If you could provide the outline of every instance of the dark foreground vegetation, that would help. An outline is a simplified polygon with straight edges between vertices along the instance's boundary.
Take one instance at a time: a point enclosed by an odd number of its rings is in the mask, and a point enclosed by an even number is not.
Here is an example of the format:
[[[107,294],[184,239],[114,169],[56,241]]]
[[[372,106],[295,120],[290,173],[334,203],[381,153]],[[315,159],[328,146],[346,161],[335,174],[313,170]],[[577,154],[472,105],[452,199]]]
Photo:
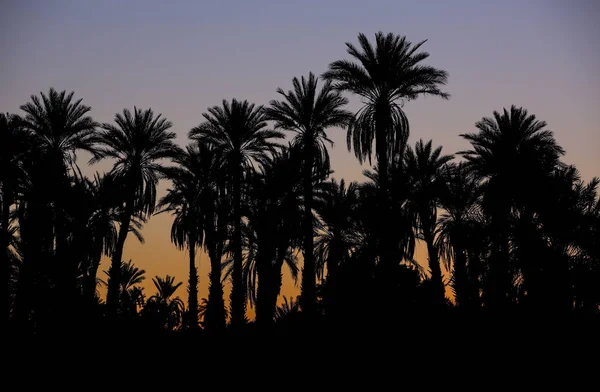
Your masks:
[[[276,98],[264,107],[233,98],[207,110],[198,126],[189,131],[190,142],[184,149],[176,145],[171,122],[149,109],[122,110],[111,123],[98,123],[89,116],[90,108],[72,94],[51,89],[21,106],[22,114],[0,114],[1,260],[7,299],[5,313],[11,335],[44,336],[60,334],[76,339],[115,340],[144,336],[168,338],[183,346],[209,338],[300,336],[328,339],[394,336],[418,336],[433,345],[440,333],[475,342],[539,336],[571,328],[575,339],[598,325],[600,298],[600,204],[597,178],[586,181],[560,158],[565,154],[544,122],[520,107],[507,107],[482,118],[459,136],[471,142],[470,149],[452,154],[426,139],[409,143],[409,123],[405,104],[424,95],[450,99],[444,88],[449,74],[424,63],[430,55],[402,36],[378,33],[373,41],[359,34],[359,45],[347,44],[349,60],[332,61],[324,75],[293,78],[292,91],[278,89]],[[182,283],[170,275],[153,277],[156,293],[149,295],[140,286],[146,274],[131,260],[123,260],[123,249],[132,235],[143,241],[141,229],[152,214],[172,213],[171,241],[190,255],[186,302],[176,294]],[[348,148],[362,162],[375,163],[360,183],[334,179],[329,163],[327,131],[336,132],[338,127],[347,131]],[[84,176],[74,154],[86,151],[92,157],[88,165],[107,159],[113,163],[112,171]],[[208,298],[198,298],[197,252],[207,252],[212,271],[200,284],[209,284]],[[299,298],[280,298],[283,268],[287,267],[302,289]],[[418,241],[427,247],[427,267],[415,263],[414,254]],[[346,110],[347,100],[358,98],[363,106],[355,114]],[[162,178],[171,182],[167,193],[159,197],[156,186]],[[225,304],[223,284],[228,278],[232,285],[228,308]],[[104,256],[112,260],[107,271],[98,271]],[[255,308],[256,320],[247,320],[247,305]],[[105,299],[98,294],[101,284],[107,289]]]

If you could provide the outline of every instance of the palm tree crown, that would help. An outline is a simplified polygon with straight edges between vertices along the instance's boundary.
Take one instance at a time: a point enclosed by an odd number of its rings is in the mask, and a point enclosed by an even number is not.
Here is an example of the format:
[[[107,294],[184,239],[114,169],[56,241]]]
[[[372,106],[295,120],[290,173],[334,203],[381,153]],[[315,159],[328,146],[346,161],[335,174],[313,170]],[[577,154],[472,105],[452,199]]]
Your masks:
[[[86,115],[92,108],[82,104],[82,99],[73,101],[74,92],[67,94],[65,90],[59,93],[54,88],[50,88],[48,95],[40,92],[41,99],[35,95],[31,95],[31,101],[20,107],[27,114],[24,118],[25,126],[30,130],[35,143],[42,149],[43,153],[51,155],[55,160],[52,164],[67,163],[73,163],[75,159],[74,151],[81,149],[94,153],[94,134],[98,124],[91,117]]]
[[[359,62],[347,60],[338,60],[330,64],[329,69],[323,76],[326,80],[334,81],[334,88],[351,92],[361,97],[363,101],[363,106],[356,115],[354,120],[348,128],[348,148],[353,147],[357,158],[362,162],[366,159],[371,160],[373,140],[381,138],[386,147],[386,158],[377,151],[378,159],[390,158],[405,140],[409,131],[408,122],[402,107],[404,101],[416,99],[420,95],[435,95],[446,99],[451,96],[438,87],[447,83],[448,73],[430,66],[419,64],[430,56],[428,52],[417,52],[426,40],[420,42],[414,45],[404,37],[390,33],[378,32],[375,37],[375,47],[371,44],[365,34],[358,34],[359,48],[350,43],[346,43],[348,54]]]
[[[265,163],[266,152],[273,151],[278,145],[270,140],[284,137],[280,132],[266,129],[267,123],[262,106],[256,106],[245,100],[241,101],[234,99],[230,102],[223,100],[222,107],[216,106],[207,109],[209,113],[203,113],[205,121],[190,131],[189,137],[202,143],[212,145],[220,156],[223,164],[235,165],[239,163],[240,167],[233,167],[232,170],[247,169],[255,163]],[[227,173],[231,175],[235,173]]]
[[[284,101],[270,100],[270,107],[265,109],[266,118],[275,122],[275,128],[296,133],[292,143],[302,148],[308,143],[312,144],[311,147],[315,153],[313,166],[317,168],[329,169],[329,155],[324,142],[334,143],[327,136],[325,132],[328,128],[340,127],[345,128],[353,117],[349,111],[342,109],[349,101],[334,89],[331,82],[326,82],[318,93],[318,80],[311,71],[307,79],[303,76],[299,79],[293,78],[294,91],[285,92],[282,88],[277,88],[277,93],[284,97]]]
[[[160,161],[164,159],[175,158],[180,154],[181,150],[174,142],[176,134],[167,130],[172,127],[172,123],[160,115],[154,116],[152,109],[142,110],[135,107],[133,114],[127,109],[115,115],[116,126],[108,123],[102,124],[103,131],[96,140],[99,144],[92,162],[107,158],[114,158],[115,162],[112,171],[115,176],[124,180],[135,196],[134,200],[140,212],[146,215],[153,213],[156,202],[156,186],[160,177],[165,171],[165,167]]]

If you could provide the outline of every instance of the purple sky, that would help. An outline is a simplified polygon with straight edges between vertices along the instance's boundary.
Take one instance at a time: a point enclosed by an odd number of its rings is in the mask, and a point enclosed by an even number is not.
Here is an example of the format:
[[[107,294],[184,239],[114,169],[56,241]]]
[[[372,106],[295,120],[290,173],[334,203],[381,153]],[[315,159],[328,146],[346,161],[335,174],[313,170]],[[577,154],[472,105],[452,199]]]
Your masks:
[[[52,87],[73,92],[92,108],[92,115],[100,122],[112,122],[115,113],[126,107],[152,108],[172,121],[180,143],[186,143],[188,130],[199,123],[206,108],[233,97],[264,104],[275,97],[276,87],[291,88],[291,77],[323,72],[330,62],[346,56],[344,42],[355,42],[358,31],[373,37],[377,30],[405,35],[412,41],[429,40],[422,48],[432,54],[427,63],[449,71],[450,77],[446,90],[452,94],[450,102],[434,98],[422,98],[405,106],[411,125],[411,141],[433,138],[448,154],[469,147],[457,134],[472,131],[477,120],[512,104],[526,107],[553,130],[558,141],[567,151],[565,162],[576,164],[586,180],[600,173],[600,51],[600,2],[591,0],[417,1],[224,1],[165,1],[87,0],[59,1],[3,0],[0,16],[0,111],[14,112],[33,95]],[[173,257],[175,251],[168,241],[169,217],[154,217],[146,228],[147,243],[143,255],[135,261],[148,271],[148,276],[174,272],[163,264],[165,258]],[[336,147],[331,150],[334,177],[362,181],[361,167],[345,147],[345,132],[334,130],[330,131]],[[184,254],[177,255],[178,279],[185,280]],[[129,240],[126,248],[141,251],[133,238]],[[355,99],[349,108],[358,108]]]

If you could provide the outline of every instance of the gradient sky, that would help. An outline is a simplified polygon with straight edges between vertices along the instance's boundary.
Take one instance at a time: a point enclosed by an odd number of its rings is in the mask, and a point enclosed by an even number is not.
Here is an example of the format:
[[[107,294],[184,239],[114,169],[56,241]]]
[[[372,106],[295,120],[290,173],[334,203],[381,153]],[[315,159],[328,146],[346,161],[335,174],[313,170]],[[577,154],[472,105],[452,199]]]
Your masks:
[[[172,121],[181,146],[187,143],[187,131],[200,122],[206,109],[233,97],[263,104],[276,97],[276,87],[291,88],[291,77],[324,72],[331,61],[346,57],[345,42],[355,42],[360,31],[372,38],[378,30],[405,35],[413,42],[429,39],[422,48],[432,54],[427,63],[449,71],[450,77],[446,90],[453,95],[449,101],[424,97],[405,106],[411,125],[411,143],[421,137],[442,145],[447,154],[469,147],[458,134],[475,131],[474,122],[512,104],[524,107],[546,122],[566,151],[565,162],[577,165],[586,181],[600,174],[600,51],[600,2],[592,0],[529,0],[382,1],[330,0],[279,1],[87,0],[58,1],[4,0],[0,7],[0,111],[20,113],[19,106],[29,100],[29,96],[50,88],[72,91],[88,105],[95,120],[111,123],[115,113],[127,107],[152,108]],[[143,231],[147,243],[141,246],[134,237],[127,240],[124,257],[147,271],[146,294],[155,293],[150,278],[156,275],[174,274],[179,281],[187,282],[187,257],[169,242],[170,216],[161,215],[153,217]],[[345,132],[333,129],[330,134],[335,146],[330,151],[335,177],[362,181],[362,168],[345,146]],[[207,297],[208,258],[200,255],[200,297]],[[288,281],[282,293],[289,295],[298,293]],[[105,170],[109,165],[99,164],[86,171]],[[353,98],[349,108],[356,109],[359,103]],[[187,297],[183,287],[177,295]]]

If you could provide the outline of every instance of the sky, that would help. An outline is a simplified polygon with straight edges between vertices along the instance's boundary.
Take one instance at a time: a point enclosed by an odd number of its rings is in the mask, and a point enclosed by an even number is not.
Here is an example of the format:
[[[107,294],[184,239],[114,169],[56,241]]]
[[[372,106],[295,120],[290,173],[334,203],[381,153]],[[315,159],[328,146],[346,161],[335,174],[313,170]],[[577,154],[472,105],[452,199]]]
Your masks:
[[[449,72],[449,82],[444,89],[453,96],[447,101],[432,97],[420,98],[404,106],[411,125],[411,143],[422,138],[444,146],[444,153],[453,153],[470,147],[458,134],[475,131],[474,122],[512,105],[522,106],[548,124],[559,144],[566,149],[565,162],[576,165],[586,181],[600,174],[600,2],[592,0],[506,0],[502,1],[480,0],[392,0],[216,1],[168,0],[71,0],[2,0],[0,6],[0,111],[17,113],[30,96],[51,88],[75,92],[75,97],[92,107],[91,114],[98,122],[110,122],[125,108],[150,108],[172,121],[179,145],[186,145],[188,131],[202,121],[202,112],[228,98],[246,99],[260,105],[277,98],[276,88],[291,89],[291,78],[312,72],[320,76],[331,62],[347,57],[345,42],[356,43],[359,31],[373,39],[377,30],[404,35],[413,43],[428,39],[422,49],[432,54],[426,63]],[[146,271],[145,289],[148,295],[155,293],[150,277],[169,274],[184,282],[177,294],[185,300],[188,271],[186,253],[176,250],[168,238],[172,218],[165,214],[153,216],[143,230],[146,242],[142,246],[133,236],[127,239],[124,256]],[[335,144],[330,151],[334,178],[361,181],[363,167],[346,148],[344,130],[333,129],[328,133]],[[207,297],[208,256],[201,254],[198,262],[200,270],[200,297]],[[283,292],[286,296],[299,294],[287,275]],[[109,169],[109,162],[85,169],[88,174]],[[349,110],[359,109],[360,102],[351,96]],[[162,195],[169,184],[163,182],[159,188]],[[423,262],[426,255],[421,250],[416,257]],[[109,268],[105,260],[101,270]]]

